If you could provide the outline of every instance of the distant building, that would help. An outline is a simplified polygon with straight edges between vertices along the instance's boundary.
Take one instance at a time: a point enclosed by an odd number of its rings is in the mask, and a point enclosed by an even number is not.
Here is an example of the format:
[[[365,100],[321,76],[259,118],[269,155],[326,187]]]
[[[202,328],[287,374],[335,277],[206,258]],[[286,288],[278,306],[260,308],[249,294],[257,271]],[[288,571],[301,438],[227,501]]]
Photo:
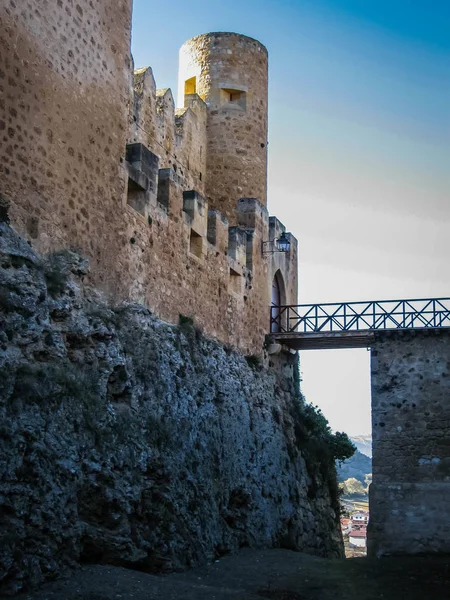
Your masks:
[[[367,525],[369,517],[368,513],[356,513],[352,515],[352,523],[354,524]]]
[[[341,524],[341,530],[343,534],[348,533],[351,529],[351,519],[347,518],[341,518],[340,522]]]
[[[362,529],[352,530],[349,535],[349,544],[351,547],[366,548],[367,528],[360,528]]]

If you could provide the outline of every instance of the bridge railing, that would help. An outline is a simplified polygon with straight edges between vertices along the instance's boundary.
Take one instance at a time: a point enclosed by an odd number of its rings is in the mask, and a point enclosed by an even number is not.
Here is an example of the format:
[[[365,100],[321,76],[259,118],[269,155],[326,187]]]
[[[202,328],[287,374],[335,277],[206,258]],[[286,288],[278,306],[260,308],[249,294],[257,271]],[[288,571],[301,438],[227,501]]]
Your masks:
[[[436,299],[393,300],[294,305],[272,306],[270,313],[270,332],[275,333],[299,333],[382,330],[403,329],[441,328],[450,327],[450,298],[438,298]]]

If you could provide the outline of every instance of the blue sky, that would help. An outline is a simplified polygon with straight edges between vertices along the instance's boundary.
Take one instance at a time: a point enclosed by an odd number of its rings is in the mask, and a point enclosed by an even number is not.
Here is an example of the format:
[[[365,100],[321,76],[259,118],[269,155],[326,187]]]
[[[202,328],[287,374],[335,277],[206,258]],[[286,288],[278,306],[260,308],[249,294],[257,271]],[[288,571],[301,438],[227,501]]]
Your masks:
[[[300,255],[299,274],[300,301],[309,302],[439,296],[450,296],[448,269],[450,244],[450,1],[441,0],[230,0],[220,3],[173,0],[167,9],[146,0],[135,0],[132,48],[136,67],[152,65],[158,87],[171,87],[176,94],[178,48],[191,36],[210,31],[234,31],[255,37],[267,46],[269,53],[269,207],[298,238]],[[370,431],[368,355],[366,351],[314,352],[302,354],[303,389],[310,401],[320,405],[334,427],[356,434]]]

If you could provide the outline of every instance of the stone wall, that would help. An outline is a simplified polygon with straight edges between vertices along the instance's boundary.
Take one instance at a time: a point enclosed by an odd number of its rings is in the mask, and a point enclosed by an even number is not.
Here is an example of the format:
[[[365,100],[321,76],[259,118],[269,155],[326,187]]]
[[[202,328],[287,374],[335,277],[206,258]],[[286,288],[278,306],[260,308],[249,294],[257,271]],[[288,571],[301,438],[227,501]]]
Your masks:
[[[165,320],[176,323],[180,313],[195,318],[195,322],[209,334],[248,353],[261,353],[265,335],[269,332],[269,312],[270,298],[267,282],[270,277],[270,259],[261,256],[261,240],[268,230],[268,212],[253,198],[242,202],[245,219],[252,218],[254,227],[250,230],[244,227],[231,229],[220,213],[210,211],[205,201],[194,193],[184,195],[174,172],[167,173],[169,194],[168,209],[159,204],[149,207],[150,224],[132,209],[126,207],[133,224],[129,226],[127,245],[135,260],[129,262],[129,276],[133,283],[132,299],[148,306]],[[289,257],[295,258],[294,250]]]
[[[273,369],[207,338],[187,320],[174,327],[159,320],[143,306],[127,303],[110,307],[99,294],[81,284],[88,277],[87,262],[69,250],[42,258],[8,226],[0,223],[0,524],[0,593],[11,593],[59,576],[80,562],[115,564],[146,571],[166,572],[212,561],[243,546],[291,548],[323,556],[343,556],[338,517],[334,461],[311,462],[303,446],[307,427],[302,421],[301,401],[294,381],[297,367],[295,356],[271,357],[279,366]]]
[[[262,256],[261,243],[272,236],[266,208],[266,150],[259,145],[267,136],[267,53],[258,42],[232,33],[207,37],[214,43],[208,51],[214,73],[219,53],[226,54],[230,81],[232,62],[245,79],[249,101],[246,111],[233,116],[231,130],[223,112],[227,152],[233,159],[219,174],[210,164],[219,164],[212,138],[212,108],[196,93],[184,95],[182,107],[176,110],[171,90],[157,90],[151,69],[137,69],[133,78],[130,52],[131,0],[90,2],[86,0],[28,1],[25,6],[14,0],[5,0],[0,8],[0,138],[0,193],[11,201],[10,215],[13,225],[41,252],[75,248],[90,258],[89,283],[103,290],[113,302],[126,300],[143,303],[168,322],[177,323],[179,314],[189,313],[207,333],[248,353],[260,353],[269,327],[270,288],[275,273],[279,268],[287,289],[286,302],[296,302],[296,241],[292,237],[292,252],[282,257]],[[226,203],[222,203],[224,186],[228,189]],[[234,182],[247,177],[249,185]],[[246,70],[246,61],[254,66]]]
[[[93,259],[93,266],[100,281],[116,269],[118,229],[117,220],[121,214],[125,181],[121,174],[120,166],[128,136],[128,116],[130,100],[131,70],[130,41],[132,0],[92,3],[88,0],[29,0],[25,1],[3,0],[0,7],[0,137],[0,162],[1,192],[12,201],[11,217],[18,228],[45,251],[60,246],[82,247]]]
[[[448,500],[450,492],[450,332],[443,330],[381,334],[372,348],[372,362],[373,482],[370,488],[370,518],[368,548],[370,554],[376,556],[392,554],[428,552],[450,552],[450,506]]]
[[[277,273],[282,280],[281,301],[282,305],[290,304],[294,305],[298,303],[298,248],[296,239],[291,233],[286,233],[290,243],[290,252],[286,253],[276,252],[270,255],[270,276],[267,280],[267,285],[270,287],[269,294],[271,294],[272,280]],[[275,217],[269,217],[269,235],[267,239],[272,240],[278,239],[286,230],[285,226]],[[283,324],[287,327],[292,324]]]

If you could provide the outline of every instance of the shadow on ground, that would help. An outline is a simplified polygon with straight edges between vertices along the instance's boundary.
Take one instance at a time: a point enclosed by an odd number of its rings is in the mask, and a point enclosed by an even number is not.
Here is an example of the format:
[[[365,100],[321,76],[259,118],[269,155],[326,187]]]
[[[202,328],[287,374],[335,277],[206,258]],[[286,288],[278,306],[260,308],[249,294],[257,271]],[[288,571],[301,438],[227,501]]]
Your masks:
[[[212,565],[187,572],[160,577],[116,567],[104,566],[91,566],[80,569],[71,578],[48,584],[39,591],[20,596],[18,600],[255,600],[378,600],[448,600],[450,596],[450,556],[403,557],[376,559],[327,560],[285,550],[268,550],[264,551],[244,550],[238,556],[227,557]]]

